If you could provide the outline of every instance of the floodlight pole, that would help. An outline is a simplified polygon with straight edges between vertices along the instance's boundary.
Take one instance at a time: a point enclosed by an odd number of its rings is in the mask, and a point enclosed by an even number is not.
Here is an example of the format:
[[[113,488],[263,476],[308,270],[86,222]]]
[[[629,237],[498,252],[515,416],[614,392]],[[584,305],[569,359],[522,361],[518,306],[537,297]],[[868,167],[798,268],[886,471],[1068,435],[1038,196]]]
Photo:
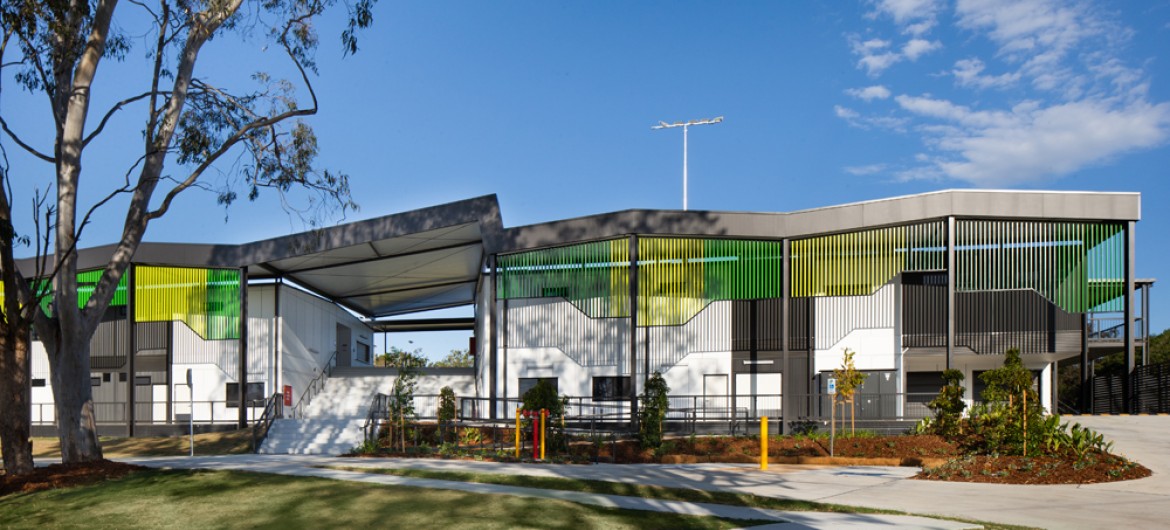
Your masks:
[[[697,125],[716,124],[722,122],[724,118],[723,115],[712,119],[692,120],[685,122],[677,122],[669,124],[661,120],[658,125],[650,127],[655,130],[679,127],[683,127],[684,144],[683,163],[683,210],[686,211],[688,207],[688,128],[692,125]]]

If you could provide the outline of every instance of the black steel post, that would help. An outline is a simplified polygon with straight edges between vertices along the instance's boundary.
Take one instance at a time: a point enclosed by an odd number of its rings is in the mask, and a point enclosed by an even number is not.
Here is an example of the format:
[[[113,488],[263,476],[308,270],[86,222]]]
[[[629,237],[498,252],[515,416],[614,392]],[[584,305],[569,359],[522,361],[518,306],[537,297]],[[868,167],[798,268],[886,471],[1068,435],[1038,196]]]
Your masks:
[[[489,275],[489,284],[487,288],[488,298],[488,319],[489,325],[488,329],[489,349],[488,355],[489,363],[489,391],[490,419],[497,419],[497,405],[498,367],[497,310],[497,257],[494,253],[488,257]]]
[[[135,433],[136,372],[135,361],[137,346],[137,334],[135,314],[136,297],[135,296],[136,266],[131,264],[127,271],[127,320],[129,332],[127,359],[127,368],[128,372],[127,381],[126,419],[127,435],[133,437]]]
[[[240,273],[239,350],[238,358],[239,362],[238,371],[239,390],[238,395],[239,402],[238,415],[238,427],[242,429],[247,427],[247,404],[246,400],[247,376],[247,352],[248,348],[247,327],[248,314],[247,307],[247,294],[248,272],[246,267],[240,267]]]
[[[946,231],[946,264],[947,276],[946,299],[946,369],[954,368],[954,353],[956,338],[956,301],[955,297],[956,283],[956,222],[954,217],[950,215],[947,219]]]
[[[1123,379],[1123,386],[1124,412],[1129,413],[1134,412],[1133,402],[1134,396],[1132,380],[1135,367],[1134,320],[1133,308],[1134,301],[1135,221],[1128,221],[1125,228],[1124,291],[1124,351],[1125,373]]]
[[[629,239],[629,278],[630,312],[630,374],[629,397],[631,404],[631,429],[636,431],[638,427],[638,409],[636,388],[637,356],[638,294],[638,239],[636,235],[631,235]]]

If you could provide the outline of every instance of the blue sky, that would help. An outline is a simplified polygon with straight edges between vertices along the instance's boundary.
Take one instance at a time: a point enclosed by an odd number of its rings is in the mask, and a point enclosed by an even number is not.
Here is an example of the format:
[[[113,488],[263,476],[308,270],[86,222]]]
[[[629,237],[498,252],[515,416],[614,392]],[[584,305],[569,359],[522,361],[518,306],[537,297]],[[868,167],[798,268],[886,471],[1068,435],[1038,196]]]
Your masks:
[[[891,0],[802,2],[396,2],[380,0],[373,29],[361,35],[359,54],[342,59],[338,41],[342,16],[323,20],[315,86],[322,111],[310,120],[320,137],[321,165],[348,173],[360,209],[350,221],[497,192],[507,226],[630,208],[681,207],[682,131],[649,129],[658,122],[726,116],[724,123],[691,129],[689,202],[692,209],[787,211],[951,188],[1005,188],[1142,192],[1144,209],[1138,228],[1137,276],[1170,280],[1163,235],[1170,227],[1166,178],[1170,152],[1170,1]],[[271,192],[252,205],[239,203],[225,212],[209,193],[193,192],[147,232],[149,241],[244,242],[302,229]],[[210,43],[196,73],[221,86],[246,87],[257,69],[289,76],[279,54],[261,38],[232,35]],[[84,198],[91,203],[119,179],[136,155],[144,109],[132,108],[120,114],[86,156]],[[47,105],[18,92],[7,73],[0,112],[48,150]],[[105,63],[94,97],[107,104],[142,90],[146,80],[140,47],[123,64]],[[18,201],[49,181],[50,168],[25,156],[6,138]],[[85,247],[112,242],[120,231],[116,207],[99,214],[83,238]],[[1170,298],[1154,290],[1153,330],[1170,327]],[[209,183],[233,179],[233,164],[224,164]],[[118,19],[127,34],[140,34],[136,19]],[[429,352],[449,349],[448,344],[417,338]],[[454,338],[449,347],[463,347],[466,339]]]

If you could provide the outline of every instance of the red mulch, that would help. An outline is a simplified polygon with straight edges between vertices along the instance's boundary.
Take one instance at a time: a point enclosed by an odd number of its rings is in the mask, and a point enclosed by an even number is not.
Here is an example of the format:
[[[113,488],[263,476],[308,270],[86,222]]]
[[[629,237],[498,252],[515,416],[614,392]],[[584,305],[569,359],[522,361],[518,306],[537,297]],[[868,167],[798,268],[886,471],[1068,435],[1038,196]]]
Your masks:
[[[1046,456],[1034,457],[1012,456],[968,456],[954,459],[939,467],[928,468],[916,475],[916,479],[990,483],[1023,484],[1087,484],[1137,479],[1150,476],[1152,472],[1148,468],[1118,456],[1102,453],[1097,453],[1080,460],[1070,456],[1060,457]]]
[[[916,475],[917,479],[1013,484],[1086,484],[1136,479],[1150,476],[1150,469],[1118,456],[1099,453],[1080,459],[1071,453],[1055,456],[1029,457],[1005,456],[964,456],[961,447],[938,436],[930,435],[838,437],[834,444],[834,459],[829,459],[829,440],[824,437],[774,437],[769,440],[769,458],[778,463],[810,463],[832,465],[924,465],[924,471]],[[667,439],[658,450],[644,449],[634,440],[612,442],[606,440],[598,445],[580,441],[572,443],[568,456],[550,447],[548,454],[551,461],[570,463],[586,463],[592,461],[623,463],[691,463],[695,462],[758,463],[760,453],[759,440],[753,437],[711,436],[687,436]],[[441,456],[432,451],[400,453],[385,450],[375,455],[354,455],[436,458],[474,458],[478,460],[515,462],[509,453],[499,454],[488,451],[477,454],[476,449],[464,447],[468,450],[457,455]],[[494,430],[482,429],[482,447],[488,447]],[[511,446],[512,436],[501,436],[501,443],[505,449]],[[526,447],[521,458],[525,462],[532,453]]]
[[[74,464],[56,464],[35,468],[32,473],[18,476],[8,476],[0,472],[0,496],[16,493],[24,493],[91,484],[122,477],[146,467],[104,460],[93,462]]]

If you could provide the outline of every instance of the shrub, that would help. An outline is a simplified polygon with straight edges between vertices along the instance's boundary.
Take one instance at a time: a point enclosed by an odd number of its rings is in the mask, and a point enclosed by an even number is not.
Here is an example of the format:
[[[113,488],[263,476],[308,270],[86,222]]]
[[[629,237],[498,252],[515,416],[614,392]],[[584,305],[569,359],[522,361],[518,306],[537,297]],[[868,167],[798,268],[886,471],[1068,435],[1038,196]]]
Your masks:
[[[663,423],[669,408],[668,394],[670,390],[662,375],[655,371],[646,383],[644,392],[640,398],[641,406],[639,413],[639,440],[642,448],[656,448],[662,444],[663,436]]]
[[[1052,436],[1044,432],[1052,427],[1045,424],[1037,393],[1032,389],[1032,374],[1023,364],[1017,348],[1007,350],[1003,366],[982,374],[981,379],[988,385],[982,396],[986,404],[972,408],[971,423],[972,431],[976,434],[977,450],[990,454],[1026,455],[1038,453]]]
[[[964,379],[962,372],[955,369],[949,369],[943,372],[943,377],[946,381],[946,385],[941,388],[939,393],[927,406],[935,413],[935,417],[929,426],[929,432],[948,438],[952,438],[960,434],[962,430],[962,414],[966,407],[966,403],[963,400],[965,389],[961,384]]]

